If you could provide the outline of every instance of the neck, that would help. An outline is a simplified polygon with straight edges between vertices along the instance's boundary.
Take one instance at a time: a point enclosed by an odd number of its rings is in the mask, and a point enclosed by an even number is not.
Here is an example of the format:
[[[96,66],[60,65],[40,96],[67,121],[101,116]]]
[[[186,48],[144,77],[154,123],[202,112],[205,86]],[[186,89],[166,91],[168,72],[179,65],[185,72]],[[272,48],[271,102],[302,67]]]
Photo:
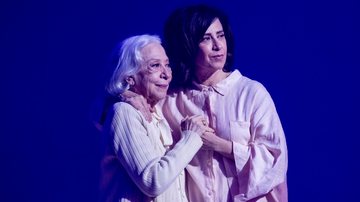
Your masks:
[[[221,69],[217,70],[213,72],[211,72],[208,70],[202,71],[198,71],[196,75],[197,82],[198,82],[203,85],[209,86],[213,86],[215,85],[226,78],[229,74],[230,73],[225,72]]]
[[[155,106],[158,102],[158,100],[148,99],[150,98],[146,99],[147,103],[149,104],[149,108],[150,112],[154,112],[155,108]]]
[[[144,103],[147,103],[151,112],[153,112],[154,108],[158,101],[151,99],[144,95],[142,96],[141,92],[137,91],[135,88],[131,87],[130,88],[130,89],[124,92],[123,95],[129,101],[125,101],[127,102],[134,106],[135,105],[139,104],[145,106]],[[143,102],[141,101],[143,98]]]

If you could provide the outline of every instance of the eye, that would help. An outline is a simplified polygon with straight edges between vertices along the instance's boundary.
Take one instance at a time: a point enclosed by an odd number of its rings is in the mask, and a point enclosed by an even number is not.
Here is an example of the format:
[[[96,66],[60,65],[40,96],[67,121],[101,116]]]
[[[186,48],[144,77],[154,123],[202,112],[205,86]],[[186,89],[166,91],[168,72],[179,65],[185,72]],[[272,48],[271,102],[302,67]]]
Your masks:
[[[225,37],[225,34],[223,33],[219,33],[221,34],[217,34],[219,35],[216,37],[221,38]]]
[[[209,36],[204,36],[202,39],[202,41],[208,41],[212,38]]]
[[[154,68],[159,68],[161,66],[160,63],[153,63],[149,65],[151,66],[149,67]]]

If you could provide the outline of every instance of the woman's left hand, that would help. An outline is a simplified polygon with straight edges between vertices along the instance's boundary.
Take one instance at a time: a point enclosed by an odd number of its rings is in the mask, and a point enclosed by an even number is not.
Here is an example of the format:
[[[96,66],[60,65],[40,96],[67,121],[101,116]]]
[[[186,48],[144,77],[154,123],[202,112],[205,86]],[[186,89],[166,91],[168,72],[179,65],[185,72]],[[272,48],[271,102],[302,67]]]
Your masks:
[[[218,136],[213,132],[204,132],[202,136],[201,137],[203,141],[203,149],[213,150],[222,154],[227,157],[232,157],[232,142],[222,138]]]

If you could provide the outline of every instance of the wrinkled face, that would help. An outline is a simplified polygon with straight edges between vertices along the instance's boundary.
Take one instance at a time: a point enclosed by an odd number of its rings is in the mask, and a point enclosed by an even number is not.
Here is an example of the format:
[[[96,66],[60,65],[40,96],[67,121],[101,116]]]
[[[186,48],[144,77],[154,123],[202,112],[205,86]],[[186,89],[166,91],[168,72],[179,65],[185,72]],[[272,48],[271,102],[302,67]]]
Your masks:
[[[213,23],[209,26],[204,35],[199,45],[199,51],[196,60],[196,68],[199,69],[199,68],[204,70],[207,69],[210,71],[215,71],[223,68],[225,64],[226,60],[227,52],[227,47],[225,35],[222,25],[219,19],[215,19]]]
[[[141,66],[140,70],[134,77],[135,84],[133,87],[134,91],[144,96],[147,100],[149,104],[154,105],[160,100],[164,98],[167,94],[168,87],[170,82],[172,78],[172,74],[171,69],[169,65],[169,60],[166,54],[164,48],[160,44],[156,43],[150,43],[141,50],[141,53],[143,58],[143,62]]]

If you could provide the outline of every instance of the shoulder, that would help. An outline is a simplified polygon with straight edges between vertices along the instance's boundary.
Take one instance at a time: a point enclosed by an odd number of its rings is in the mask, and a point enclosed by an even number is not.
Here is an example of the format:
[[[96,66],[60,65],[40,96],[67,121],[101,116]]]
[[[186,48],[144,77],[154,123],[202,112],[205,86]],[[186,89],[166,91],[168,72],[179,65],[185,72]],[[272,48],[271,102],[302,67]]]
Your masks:
[[[123,102],[116,102],[118,103],[114,103],[112,107],[112,110],[114,114],[114,116],[120,116],[125,119],[131,118],[142,119],[142,116],[140,112],[135,108],[131,105],[127,103]]]
[[[123,102],[117,102],[113,104],[112,109],[117,112],[124,112],[122,111],[130,112],[134,112],[137,110],[134,107],[127,103]]]
[[[238,70],[236,70],[230,74],[233,76],[234,80],[236,80],[234,87],[235,88],[240,90],[241,91],[253,92],[260,93],[267,93],[267,91],[264,85],[258,81],[250,78],[241,74]]]

